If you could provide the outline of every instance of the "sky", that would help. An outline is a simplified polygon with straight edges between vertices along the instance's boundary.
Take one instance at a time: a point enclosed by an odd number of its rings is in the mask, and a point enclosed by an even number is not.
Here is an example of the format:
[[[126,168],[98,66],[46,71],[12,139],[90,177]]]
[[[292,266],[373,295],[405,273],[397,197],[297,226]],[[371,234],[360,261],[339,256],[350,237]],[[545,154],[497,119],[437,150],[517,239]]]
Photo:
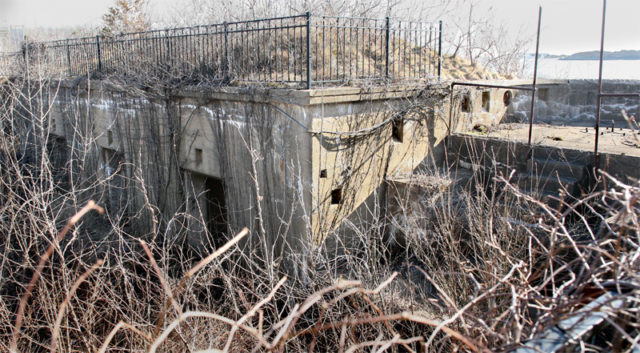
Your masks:
[[[507,26],[511,31],[521,31],[533,39],[537,22],[538,5],[543,7],[541,43],[541,52],[555,54],[568,54],[579,51],[599,50],[602,7],[602,0],[478,0],[486,13]],[[0,26],[47,27],[66,27],[85,26],[98,27],[101,23],[101,17],[115,0],[0,0]],[[640,15],[640,0],[609,0],[607,4],[607,21],[605,50],[640,49],[640,27],[637,22]],[[180,0],[149,0],[149,5],[154,14],[165,11],[169,3]]]

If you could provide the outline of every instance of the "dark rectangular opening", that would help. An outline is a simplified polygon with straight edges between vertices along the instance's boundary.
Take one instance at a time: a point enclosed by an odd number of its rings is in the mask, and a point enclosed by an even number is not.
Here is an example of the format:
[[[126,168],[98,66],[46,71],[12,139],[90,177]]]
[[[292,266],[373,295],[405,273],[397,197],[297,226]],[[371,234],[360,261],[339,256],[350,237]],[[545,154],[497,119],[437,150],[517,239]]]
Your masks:
[[[403,142],[404,124],[404,120],[402,119],[394,119],[392,125],[392,137],[393,141],[398,142]]]
[[[225,197],[225,189],[224,182],[220,179],[212,177],[207,177],[205,181],[206,193],[205,191],[207,215],[207,228],[213,239],[214,246],[218,248],[226,243],[226,238],[228,231],[228,218]]]
[[[331,191],[331,204],[333,205],[342,203],[342,189],[340,188],[338,188]]]
[[[462,98],[461,103],[461,111],[466,113],[471,112],[471,101],[469,96],[468,95],[464,95]]]
[[[198,148],[196,148],[195,151],[195,162],[198,167],[202,162],[203,160],[203,150]]]
[[[52,136],[52,138],[48,139],[46,147],[47,149],[48,157],[52,167],[52,175],[55,186],[61,188],[62,190],[69,191],[70,184],[68,162],[69,162],[70,150],[65,139],[61,137]]]
[[[538,99],[542,101],[547,101],[548,99],[548,95],[549,89],[547,88],[539,88],[538,91]]]
[[[490,93],[489,91],[486,91],[482,92],[482,108],[484,112],[489,112],[490,110]]]
[[[322,169],[320,172],[320,178],[327,178],[327,171],[326,169]]]
[[[111,145],[113,142],[113,134],[111,130],[108,130],[107,135],[108,145]]]

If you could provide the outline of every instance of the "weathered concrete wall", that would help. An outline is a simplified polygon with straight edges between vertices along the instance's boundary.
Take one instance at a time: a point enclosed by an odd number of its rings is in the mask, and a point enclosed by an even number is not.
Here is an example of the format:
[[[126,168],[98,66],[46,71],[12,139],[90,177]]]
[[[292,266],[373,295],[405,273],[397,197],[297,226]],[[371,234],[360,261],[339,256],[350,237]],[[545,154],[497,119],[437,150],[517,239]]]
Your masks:
[[[445,94],[442,87],[434,87],[422,96],[419,90],[406,91],[406,96],[401,99],[365,100],[349,103],[347,114],[331,112],[318,115],[313,121],[313,195],[313,227],[316,243],[320,241],[340,225],[345,218],[353,214],[358,208],[375,209],[375,205],[368,204],[364,201],[377,202],[370,197],[381,186],[385,179],[393,175],[410,173],[434,151],[433,147],[440,145],[447,131],[446,107],[443,105]],[[358,214],[358,221],[367,221],[367,214]]]
[[[452,119],[452,133],[457,132],[470,131],[479,125],[493,126],[503,121],[509,108],[514,104],[514,98],[518,92],[507,89],[496,89],[455,86],[454,93],[453,110],[451,111]],[[508,85],[514,84],[508,81],[493,81],[486,83]]]
[[[213,177],[223,182],[230,234],[246,226],[253,231],[245,245],[250,249],[259,248],[264,257],[271,260],[285,256],[285,242],[293,251],[309,232],[306,220],[309,211],[311,183],[306,178],[310,173],[310,138],[306,133],[305,120],[295,122],[288,115],[304,118],[298,106],[280,102],[283,97],[265,100],[253,91],[204,93],[197,91],[158,92],[126,91],[97,82],[76,86],[64,83],[56,97],[52,97],[54,108],[49,116],[52,133],[66,138],[68,144],[76,150],[83,149],[93,164],[84,166],[85,171],[96,173],[96,177],[107,178],[116,173],[127,181],[123,191],[127,198],[128,214],[137,219],[139,228],[149,230],[154,227],[147,203],[155,209],[162,225],[162,218],[184,213],[181,223],[189,228],[188,239],[192,244],[217,243],[216,239],[203,240],[205,226],[195,221],[201,213],[206,221],[208,217],[203,196],[206,192],[206,177]],[[113,190],[107,186],[101,195],[93,196],[105,205],[109,204]]]
[[[386,181],[410,176],[416,169],[439,167],[444,163],[444,140],[448,133],[450,106],[450,92],[448,83],[425,88],[417,87],[410,90],[405,89],[404,97],[394,99],[390,92],[385,92],[390,96],[378,100],[371,97],[351,102],[342,109],[332,105],[325,106],[324,112],[313,120],[314,139],[313,144],[313,227],[316,243],[333,234],[331,242],[340,242],[347,247],[354,246],[344,235],[355,233],[353,229],[374,229],[386,221],[388,190]],[[452,131],[469,131],[479,124],[494,125],[499,123],[506,111],[504,96],[507,90],[495,89],[457,88],[454,94],[451,124]],[[397,136],[400,128],[402,137]],[[463,101],[467,106],[462,109]],[[358,236],[361,242],[364,237]]]
[[[596,118],[596,109],[598,86],[598,80],[566,80],[560,81],[545,82],[539,86],[538,95],[536,103],[536,122],[582,126],[594,126]],[[617,126],[627,126],[620,112],[623,108],[631,115],[639,116],[640,98],[604,97],[602,103],[601,119],[603,126],[610,126],[612,120]],[[514,99],[514,103],[508,111],[508,122],[523,122],[528,121],[530,102],[530,97],[529,93],[523,93]],[[626,80],[603,80],[603,93],[640,93],[640,81]]]
[[[329,88],[302,91],[283,89],[218,88],[214,89],[186,88],[173,91],[146,91],[112,86],[102,82],[74,84],[65,81],[57,97],[52,97],[55,106],[50,115],[51,130],[77,149],[81,145],[95,160],[95,165],[85,168],[113,181],[118,188],[106,187],[104,193],[96,198],[114,209],[123,204],[129,208],[128,215],[137,219],[140,227],[150,229],[169,222],[166,218],[156,225],[151,219],[151,209],[156,207],[155,218],[169,217],[177,213],[185,215],[180,223],[187,227],[187,241],[196,247],[220,243],[215,239],[207,239],[207,221],[213,214],[207,200],[220,192],[207,193],[208,188],[224,189],[224,203],[230,234],[247,225],[252,234],[244,244],[247,251],[258,251],[268,263],[279,263],[295,257],[305,257],[330,234],[345,234],[340,228],[346,218],[365,223],[375,219],[370,210],[380,206],[379,196],[386,197],[384,180],[410,174],[417,168],[426,164],[440,165],[443,159],[443,142],[449,129],[449,86],[444,84],[422,87]],[[452,131],[471,130],[477,124],[496,125],[505,113],[504,90],[463,89],[456,92],[452,120]],[[464,99],[469,102],[465,113],[459,110]]]

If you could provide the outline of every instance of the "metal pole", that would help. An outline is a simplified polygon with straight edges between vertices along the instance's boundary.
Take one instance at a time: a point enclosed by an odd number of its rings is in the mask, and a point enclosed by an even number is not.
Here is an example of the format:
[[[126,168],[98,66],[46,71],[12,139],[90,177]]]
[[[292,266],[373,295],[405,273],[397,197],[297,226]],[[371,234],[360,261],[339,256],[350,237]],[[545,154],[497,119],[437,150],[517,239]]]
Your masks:
[[[307,50],[306,54],[307,60],[307,78],[306,89],[311,89],[312,80],[311,57],[311,13],[306,11],[306,26],[307,38],[306,42]]]
[[[537,32],[536,47],[534,63],[534,67],[532,87],[531,103],[529,121],[528,143],[529,151],[529,157],[533,158],[532,149],[532,135],[533,123],[535,115],[535,103],[536,99],[537,79],[537,71],[539,51],[539,47],[541,26],[542,7],[540,5],[539,10],[538,23]]]
[[[599,134],[601,115],[601,111],[602,89],[603,87],[602,80],[603,58],[604,48],[605,22],[606,18],[606,0],[603,0],[602,26],[601,31],[601,41],[599,63],[598,95],[597,97],[596,114],[595,134],[594,151],[594,166],[596,169],[599,168],[600,160],[598,152],[599,138]]]
[[[390,57],[390,18],[388,15],[386,18],[385,39],[385,73],[387,78],[389,78],[390,74],[390,61],[389,63]]]
[[[452,124],[453,105],[454,103],[454,93],[455,83],[451,83],[450,94],[450,101],[449,118],[447,130],[448,130],[447,136],[450,137],[452,132],[451,126]]]
[[[441,76],[442,60],[442,34],[443,24],[441,19],[439,22],[439,30],[438,47],[438,51],[439,55],[438,60],[438,78],[440,81]]]
[[[67,60],[68,66],[68,75],[71,76],[72,74],[71,66],[70,51],[69,45],[69,41],[67,38],[66,43]]]
[[[230,64],[228,46],[228,26],[227,22],[223,22],[224,30],[224,50],[225,72],[225,76],[224,80],[226,81],[230,80]]]
[[[98,72],[102,72],[102,66],[101,55],[101,51],[99,35],[96,35],[97,52],[98,64]]]

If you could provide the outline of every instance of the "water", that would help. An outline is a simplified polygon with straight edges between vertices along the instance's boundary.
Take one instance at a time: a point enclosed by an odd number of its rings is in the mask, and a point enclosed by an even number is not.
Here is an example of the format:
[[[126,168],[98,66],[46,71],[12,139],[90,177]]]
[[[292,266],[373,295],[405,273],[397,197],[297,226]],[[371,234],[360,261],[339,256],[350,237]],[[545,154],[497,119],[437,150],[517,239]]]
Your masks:
[[[599,60],[571,60],[549,59],[539,59],[538,68],[538,77],[542,79],[598,79]],[[603,63],[603,78],[607,79],[640,80],[640,60],[605,60]],[[533,58],[527,58],[525,68],[525,77],[531,78],[533,73]]]

